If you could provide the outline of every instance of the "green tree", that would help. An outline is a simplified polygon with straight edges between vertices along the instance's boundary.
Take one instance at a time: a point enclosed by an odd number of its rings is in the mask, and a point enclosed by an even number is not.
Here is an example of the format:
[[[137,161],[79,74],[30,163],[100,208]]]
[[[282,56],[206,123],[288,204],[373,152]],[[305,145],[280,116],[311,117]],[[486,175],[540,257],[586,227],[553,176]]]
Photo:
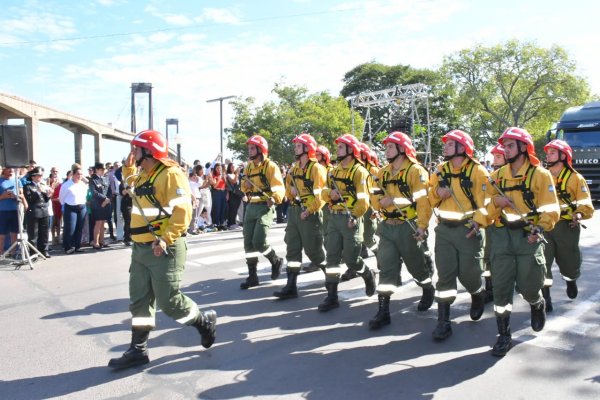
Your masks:
[[[590,97],[589,86],[584,79],[575,75],[576,64],[561,47],[541,48],[530,42],[521,42],[514,40],[490,47],[478,46],[460,51],[445,58],[441,68],[441,72],[449,86],[444,89],[453,97],[456,108],[466,129],[470,132],[478,148],[488,147],[495,142],[498,136],[506,127],[513,126],[525,127],[535,138],[541,137],[568,107],[585,103]]]
[[[326,92],[321,92],[309,94],[307,88],[276,84],[273,91],[278,97],[277,101],[269,101],[260,106],[256,106],[254,98],[238,99],[232,102],[234,113],[232,127],[226,130],[229,149],[233,151],[236,157],[242,159],[246,157],[246,140],[255,133],[264,137],[268,141],[270,157],[279,162],[293,162],[294,156],[292,139],[304,130],[314,136],[318,143],[327,146],[334,154],[334,140],[340,135],[351,131],[352,123],[351,111],[345,99],[341,97],[333,97]],[[362,125],[362,118],[355,112],[356,123]]]

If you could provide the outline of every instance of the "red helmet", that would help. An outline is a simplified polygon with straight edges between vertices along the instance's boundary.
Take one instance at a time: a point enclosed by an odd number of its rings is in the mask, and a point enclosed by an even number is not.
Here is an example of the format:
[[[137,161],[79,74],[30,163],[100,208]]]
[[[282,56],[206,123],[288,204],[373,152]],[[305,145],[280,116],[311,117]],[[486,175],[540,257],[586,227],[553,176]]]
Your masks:
[[[318,153],[322,154],[323,158],[324,157],[326,165],[330,165],[331,163],[331,155],[328,149],[323,145],[318,145],[316,151]]]
[[[372,162],[371,151],[370,147],[365,143],[359,143],[361,155],[361,160],[364,156],[365,161],[369,163],[371,163]]]
[[[497,144],[491,149],[490,153],[493,154],[499,154],[504,155],[504,148],[501,144]]]
[[[473,158],[474,148],[474,143],[470,135],[465,132],[461,130],[452,130],[444,135],[441,142],[446,143],[448,139],[454,140],[464,146],[466,155],[470,158]]]
[[[383,141],[384,146],[389,142],[394,143],[403,147],[406,155],[413,162],[417,163],[416,155],[416,151],[412,144],[412,140],[408,135],[400,131],[396,131],[389,134]]]
[[[353,155],[357,160],[361,160],[361,159],[360,155],[361,151],[360,143],[356,137],[350,134],[344,134],[336,139],[335,142],[336,144],[343,143],[352,148]]]
[[[544,150],[547,154],[549,148],[553,148],[565,154],[566,156],[566,160],[569,166],[572,167],[572,148],[565,141],[557,139],[555,139],[550,142],[544,146]]]
[[[291,141],[294,143],[301,143],[306,146],[309,159],[316,159],[317,144],[316,140],[308,133],[302,133],[296,137]]]
[[[498,143],[504,146],[504,139],[513,139],[525,143],[527,146],[527,151],[530,161],[534,166],[538,166],[540,163],[538,158],[536,157],[534,144],[531,135],[525,129],[516,127],[508,127],[503,133],[498,140]]]
[[[158,160],[164,159],[168,158],[168,150],[166,141],[164,136],[160,132],[152,130],[144,130],[136,135],[131,141],[131,145],[145,149],[150,153],[152,157]]]
[[[268,144],[266,140],[266,139],[259,135],[254,135],[248,139],[246,143],[246,145],[254,145],[258,147],[263,155],[263,156],[267,157],[268,155]]]
[[[377,153],[373,150],[370,151],[370,156],[373,164],[377,167],[381,166],[380,165]]]

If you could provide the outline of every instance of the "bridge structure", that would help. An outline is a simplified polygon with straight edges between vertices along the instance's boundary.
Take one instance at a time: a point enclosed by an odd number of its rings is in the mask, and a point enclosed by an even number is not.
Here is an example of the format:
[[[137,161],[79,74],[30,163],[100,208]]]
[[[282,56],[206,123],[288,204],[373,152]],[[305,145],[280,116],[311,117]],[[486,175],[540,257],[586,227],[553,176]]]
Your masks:
[[[82,163],[82,151],[83,135],[92,135],[94,139],[94,156],[95,162],[102,162],[102,139],[114,140],[124,142],[130,142],[135,135],[134,133],[117,129],[109,124],[102,124],[39,104],[10,94],[0,93],[0,124],[6,124],[11,119],[23,119],[27,129],[28,143],[28,153],[34,160],[39,158],[38,138],[39,122],[46,122],[60,126],[73,133],[74,137],[74,160],[78,163]]]

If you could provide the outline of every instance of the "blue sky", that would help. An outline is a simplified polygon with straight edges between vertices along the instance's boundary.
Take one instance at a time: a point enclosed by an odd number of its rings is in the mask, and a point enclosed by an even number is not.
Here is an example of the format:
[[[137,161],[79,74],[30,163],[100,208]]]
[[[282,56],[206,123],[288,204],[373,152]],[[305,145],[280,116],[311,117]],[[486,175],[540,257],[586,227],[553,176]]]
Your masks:
[[[219,105],[205,100],[228,95],[255,97],[259,103],[272,98],[274,83],[304,86],[311,92],[326,90],[334,94],[340,93],[344,73],[361,63],[373,60],[389,65],[400,64],[432,68],[439,66],[444,56],[479,43],[490,45],[511,39],[532,40],[542,46],[561,45],[578,64],[578,73],[588,79],[594,93],[600,94],[599,54],[600,42],[600,2],[588,0],[574,2],[532,0],[528,1],[426,0],[317,1],[309,0],[200,1],[184,0],[2,0],[2,16],[0,22],[0,91],[11,94],[95,121],[128,130],[130,115],[130,86],[132,82],[149,82],[154,85],[154,128],[164,132],[166,118],[178,118],[185,159],[209,161],[219,150]],[[38,162],[44,166],[57,165],[64,171],[73,160],[73,141],[70,132],[41,122]],[[103,161],[114,161],[123,157],[129,148],[125,144],[107,141],[103,145]],[[93,164],[93,139],[84,136],[84,164]],[[229,105],[224,104],[224,126],[228,126],[232,116]],[[140,103],[138,128],[144,128],[142,120],[147,111]]]

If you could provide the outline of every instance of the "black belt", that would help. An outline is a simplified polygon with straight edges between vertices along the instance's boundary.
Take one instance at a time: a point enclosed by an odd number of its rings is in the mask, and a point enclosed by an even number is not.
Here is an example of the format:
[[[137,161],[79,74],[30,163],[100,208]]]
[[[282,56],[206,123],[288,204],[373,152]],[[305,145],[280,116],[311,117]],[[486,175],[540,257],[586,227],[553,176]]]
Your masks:
[[[259,202],[251,202],[248,204],[257,205],[267,205],[267,202],[265,201],[261,201]]]
[[[444,219],[440,219],[440,224],[450,227],[455,227],[464,226],[467,222],[468,221],[462,220],[454,220]]]

